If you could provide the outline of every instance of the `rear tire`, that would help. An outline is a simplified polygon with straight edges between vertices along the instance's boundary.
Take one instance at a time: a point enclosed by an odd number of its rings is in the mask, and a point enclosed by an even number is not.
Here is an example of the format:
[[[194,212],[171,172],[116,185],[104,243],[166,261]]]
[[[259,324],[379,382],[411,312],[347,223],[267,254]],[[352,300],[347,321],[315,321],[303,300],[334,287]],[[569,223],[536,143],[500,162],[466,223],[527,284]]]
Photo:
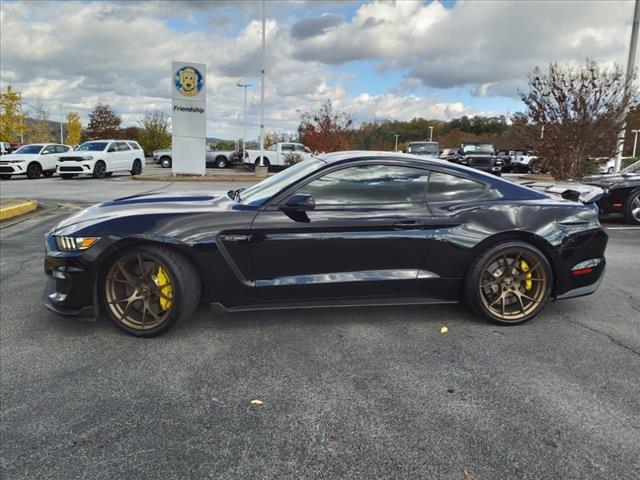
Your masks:
[[[172,165],[172,161],[171,157],[165,156],[160,158],[160,165],[164,168],[170,168]]]
[[[197,269],[184,255],[170,248],[154,245],[134,248],[118,253],[109,264],[100,283],[101,297],[109,317],[122,330],[132,335],[140,337],[153,337],[165,332],[176,323],[192,316],[199,303],[201,284]]]
[[[27,178],[31,179],[35,179],[39,178],[42,174],[42,168],[40,164],[36,162],[33,162],[28,165],[26,174]]]
[[[226,157],[222,156],[218,156],[215,160],[215,164],[216,168],[226,168],[228,165],[228,161]]]
[[[625,203],[623,211],[624,218],[627,223],[636,225],[640,224],[640,189],[631,193]]]
[[[67,174],[61,173],[63,174],[60,174],[61,179],[66,180],[71,179],[77,175],[73,174]]]
[[[94,166],[92,177],[97,179],[101,179],[105,178],[106,174],[106,164],[102,161],[98,161]]]
[[[269,159],[262,157],[263,159],[263,166],[267,167],[267,170],[270,166]],[[254,163],[254,167],[256,167],[260,166],[260,158],[258,158]]]
[[[133,163],[132,169],[130,172],[131,175],[134,176],[140,175],[142,172],[142,164],[140,160],[139,159],[135,159]]]
[[[550,299],[553,277],[550,264],[542,252],[530,244],[519,241],[511,241],[498,244],[481,253],[472,264],[465,279],[464,296],[469,306],[479,315],[495,323],[502,325],[516,325],[532,319],[542,311]]]

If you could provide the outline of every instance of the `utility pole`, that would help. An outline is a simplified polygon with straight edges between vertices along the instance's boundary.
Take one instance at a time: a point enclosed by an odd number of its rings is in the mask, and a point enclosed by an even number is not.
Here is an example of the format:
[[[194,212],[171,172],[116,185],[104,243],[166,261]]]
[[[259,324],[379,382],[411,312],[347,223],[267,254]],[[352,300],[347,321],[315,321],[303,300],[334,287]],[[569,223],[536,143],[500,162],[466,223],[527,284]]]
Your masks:
[[[433,131],[433,127],[431,126],[429,126],[430,134],[429,140],[430,142],[432,141]]]
[[[60,143],[62,144],[64,143],[63,132],[63,119],[64,121],[63,113],[62,104],[59,105],[60,113]]]
[[[23,104],[22,93],[20,93],[20,105],[19,103],[20,111],[20,126],[21,124],[20,131],[20,139],[21,145],[24,145],[24,125],[23,108]]]
[[[640,130],[636,129],[634,130],[630,130],[635,134],[633,152],[632,157],[635,158],[636,156],[636,151],[638,135],[638,132],[640,132]]]
[[[244,88],[244,95],[243,118],[243,123],[242,146],[242,159],[244,163],[245,152],[246,150],[246,119],[247,97],[247,87],[252,85],[247,83],[245,84],[237,83],[238,87]]]
[[[628,92],[631,86],[631,82],[634,76],[635,62],[638,34],[638,29],[640,22],[640,0],[635,0],[634,13],[628,61],[626,73],[626,83],[625,88]],[[627,111],[625,111],[625,120],[621,131],[619,134],[616,148],[615,165],[614,169],[616,173],[620,171],[623,150],[624,148],[624,141],[626,130],[626,117]]]
[[[260,108],[261,112],[260,133],[260,156],[259,165],[264,167],[264,162],[263,158],[264,154],[264,106],[265,84],[265,50],[266,36],[265,32],[266,28],[266,11],[265,0],[262,0],[262,38],[261,61],[261,103]]]
[[[397,135],[393,135],[395,136],[395,152],[399,151],[398,150],[398,139],[399,135],[395,134]]]

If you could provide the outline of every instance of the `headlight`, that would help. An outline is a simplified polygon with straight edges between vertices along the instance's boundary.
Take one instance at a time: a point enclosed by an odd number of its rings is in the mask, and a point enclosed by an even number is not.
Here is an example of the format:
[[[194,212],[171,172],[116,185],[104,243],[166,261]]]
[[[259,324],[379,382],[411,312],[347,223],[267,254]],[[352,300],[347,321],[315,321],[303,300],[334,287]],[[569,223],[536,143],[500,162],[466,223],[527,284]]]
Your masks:
[[[84,157],[80,157],[84,160],[93,160],[93,156],[82,156]]]
[[[92,246],[100,237],[82,237],[60,236],[55,237],[56,244],[59,250],[64,251],[80,251],[85,250]]]
[[[10,160],[9,163],[14,164],[18,163],[22,163],[26,161],[24,160]]]

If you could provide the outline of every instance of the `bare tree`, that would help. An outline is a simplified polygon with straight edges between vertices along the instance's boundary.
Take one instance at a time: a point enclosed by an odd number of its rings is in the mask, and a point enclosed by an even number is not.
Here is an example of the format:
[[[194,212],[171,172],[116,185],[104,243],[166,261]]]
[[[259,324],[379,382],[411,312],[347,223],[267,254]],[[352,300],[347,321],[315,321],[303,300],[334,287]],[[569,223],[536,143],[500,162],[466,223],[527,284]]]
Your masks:
[[[532,142],[542,165],[557,179],[581,178],[594,167],[589,157],[614,155],[616,137],[623,126],[626,111],[638,105],[638,88],[633,83],[627,90],[625,77],[622,67],[616,65],[611,69],[603,69],[591,60],[576,68],[550,64],[546,73],[537,68],[529,75],[528,93],[521,92],[521,97],[528,109],[527,113],[530,123],[539,133]]]

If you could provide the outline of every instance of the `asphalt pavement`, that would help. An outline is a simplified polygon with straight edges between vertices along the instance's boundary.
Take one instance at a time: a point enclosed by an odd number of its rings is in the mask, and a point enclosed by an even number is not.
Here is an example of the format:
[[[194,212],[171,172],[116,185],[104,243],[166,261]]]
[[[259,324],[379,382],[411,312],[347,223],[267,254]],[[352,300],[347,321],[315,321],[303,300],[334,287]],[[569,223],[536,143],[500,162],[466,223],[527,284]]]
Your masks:
[[[463,306],[396,307],[212,314],[206,309],[159,338],[143,340],[128,336],[104,319],[92,322],[58,316],[42,308],[44,234],[78,205],[153,189],[227,191],[229,185],[141,182],[118,177],[104,180],[14,180],[0,183],[0,194],[57,201],[61,206],[0,230],[0,477],[10,479],[282,479],[286,478],[365,479],[382,478],[463,479],[467,470],[470,479],[638,479],[640,468],[640,229],[608,221],[607,274],[599,290],[592,296],[549,304],[542,316],[518,327],[497,327],[474,317]]]

